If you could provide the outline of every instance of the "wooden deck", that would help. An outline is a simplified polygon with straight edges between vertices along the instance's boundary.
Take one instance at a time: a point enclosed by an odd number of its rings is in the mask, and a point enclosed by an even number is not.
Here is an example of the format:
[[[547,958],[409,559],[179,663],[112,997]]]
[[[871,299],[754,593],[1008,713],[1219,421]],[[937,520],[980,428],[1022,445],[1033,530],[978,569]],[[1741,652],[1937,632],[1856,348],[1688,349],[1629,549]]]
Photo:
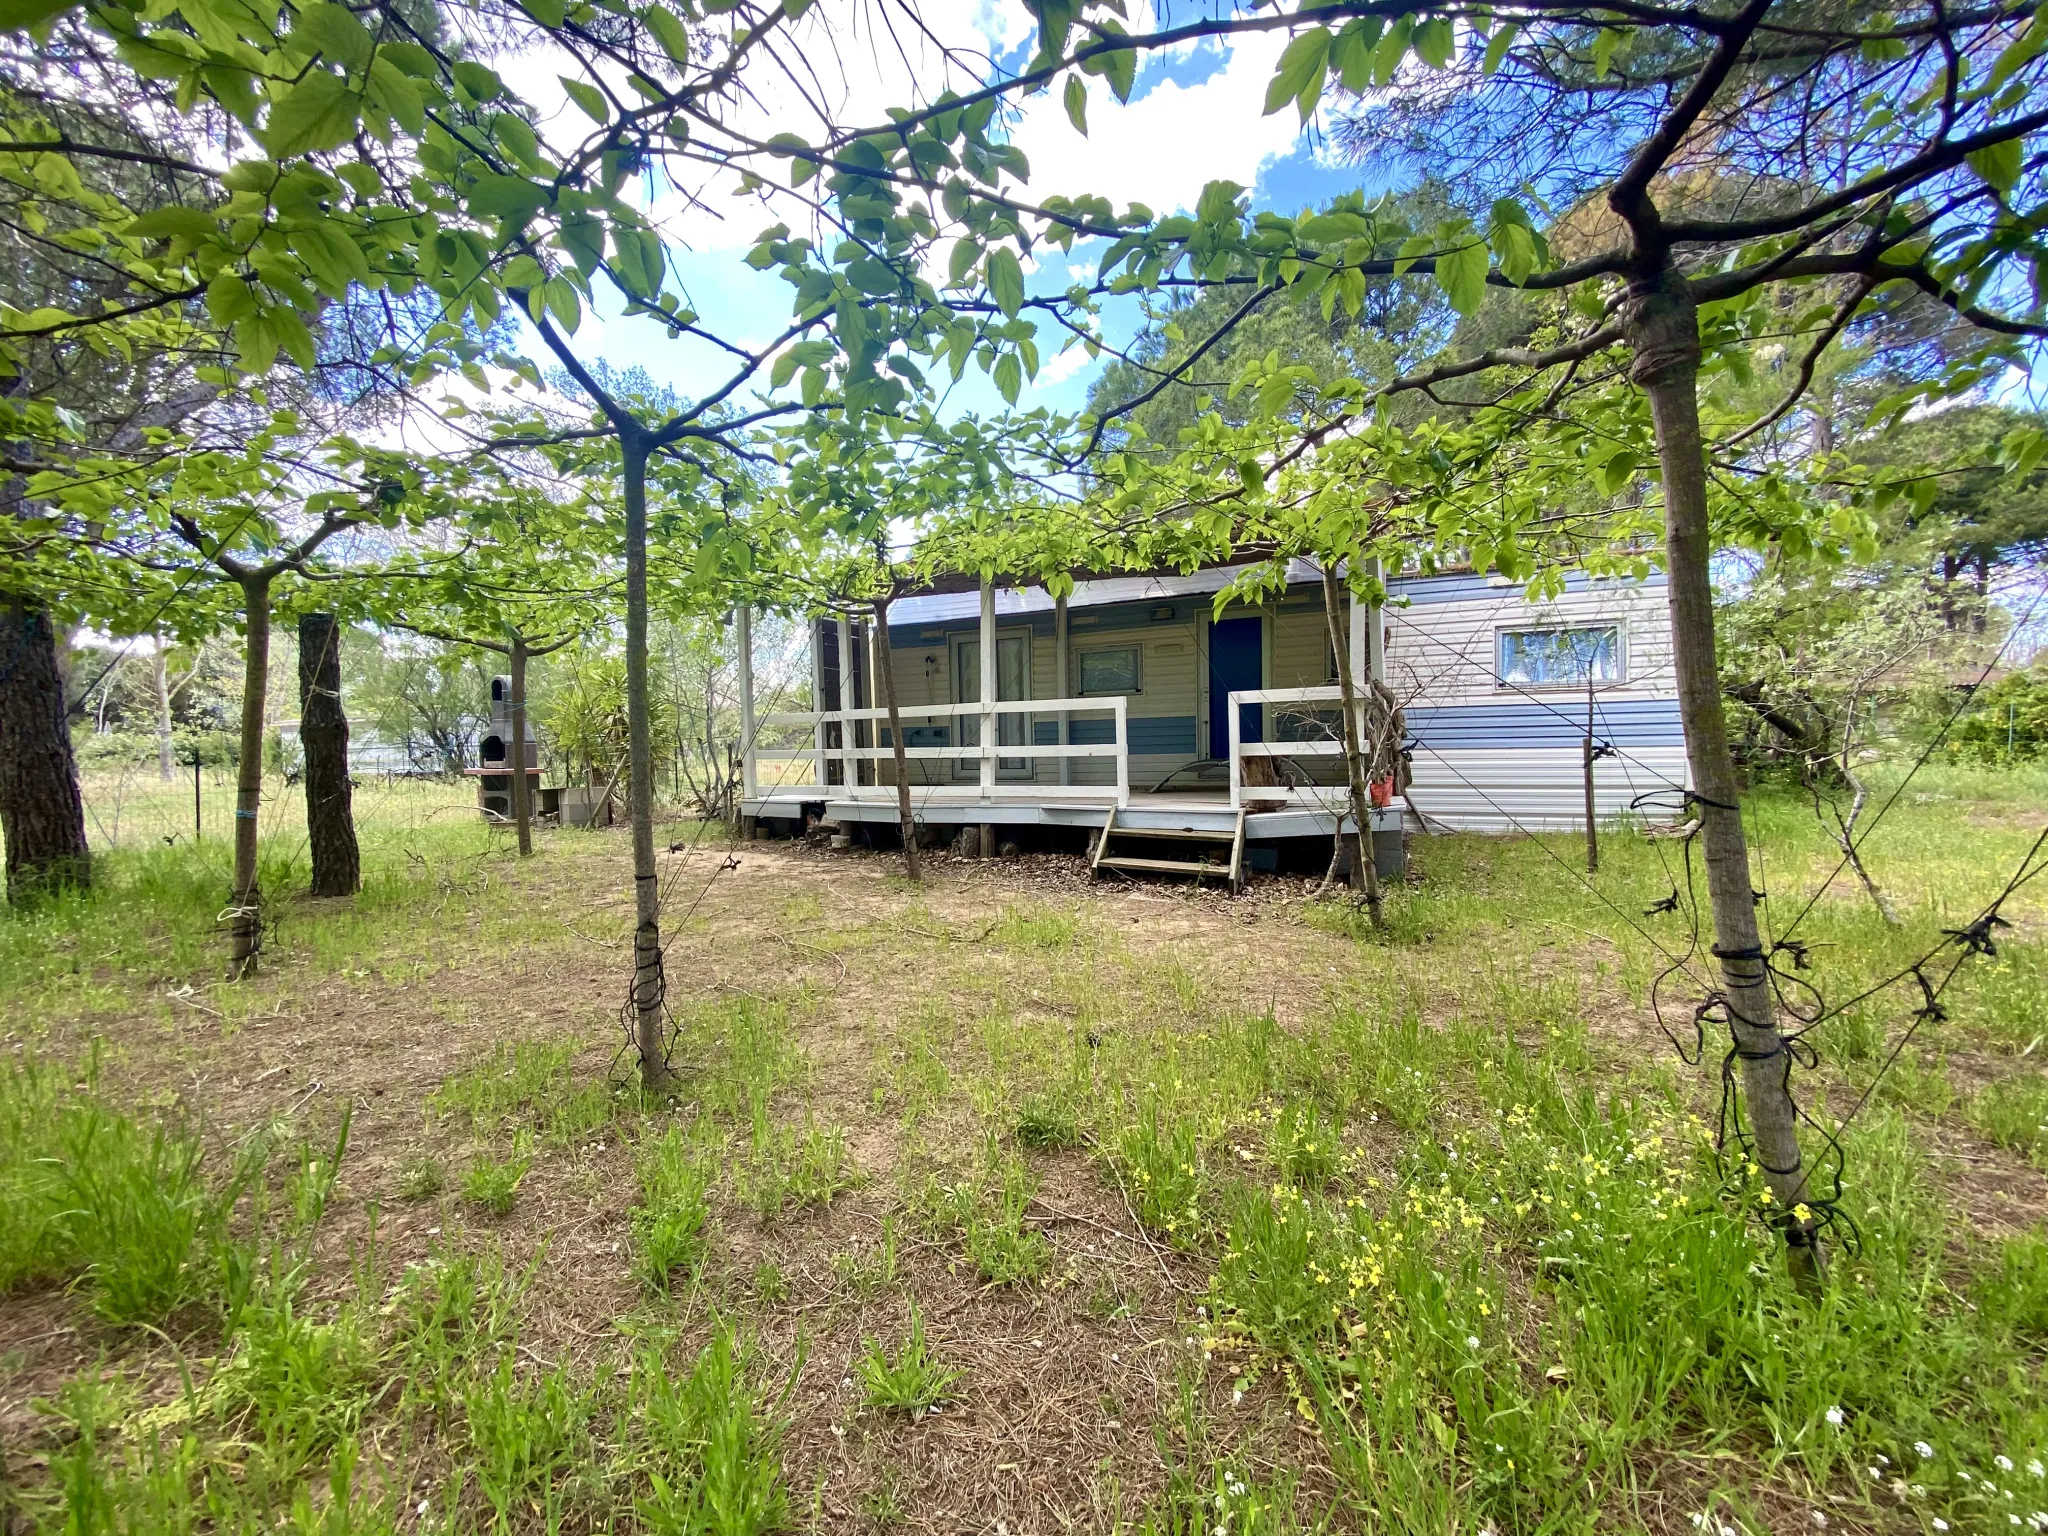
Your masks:
[[[1004,786],[994,798],[983,799],[977,786],[916,786],[912,792],[912,811],[920,822],[935,825],[977,824],[1055,826],[1101,829],[1115,808],[1119,826],[1229,833],[1237,820],[1227,789],[1157,793],[1133,789],[1120,809],[1113,790],[1053,789],[1049,786]],[[843,785],[787,785],[742,802],[743,815],[800,820],[807,812],[830,821],[896,823],[899,814],[894,787],[862,785],[850,797]],[[1337,831],[1338,808],[1295,804],[1262,809],[1257,788],[1244,792],[1247,840],[1262,841],[1295,837],[1329,837]],[[1398,800],[1372,814],[1375,833],[1400,830],[1405,809]]]

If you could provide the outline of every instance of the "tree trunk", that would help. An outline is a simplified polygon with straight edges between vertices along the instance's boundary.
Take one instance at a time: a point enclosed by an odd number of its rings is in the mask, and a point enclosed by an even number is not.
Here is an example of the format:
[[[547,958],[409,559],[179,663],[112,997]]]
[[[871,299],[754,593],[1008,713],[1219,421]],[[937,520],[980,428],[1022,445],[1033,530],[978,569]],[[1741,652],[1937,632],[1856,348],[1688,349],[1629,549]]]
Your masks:
[[[1695,386],[1701,351],[1696,308],[1679,275],[1667,272],[1661,286],[1632,294],[1627,311],[1633,379],[1649,396],[1662,471],[1674,664],[1713,920],[1716,955],[1757,1162],[1762,1166],[1788,1246],[1788,1266],[1796,1281],[1810,1286],[1819,1273],[1814,1224],[1793,1214],[1806,1197],[1806,1185],[1789,1082],[1792,1059],[1776,1026],[1765,951],[1761,943],[1740,806],[1740,791],[1728,743],[1716,657],[1705,466]]]
[[[1583,779],[1587,871],[1592,874],[1598,870],[1598,839],[1596,813],[1595,756],[1595,704],[1593,690],[1590,681],[1588,686],[1586,731],[1583,741]]]
[[[46,612],[16,596],[6,601],[0,649],[0,834],[4,834],[7,895],[11,902],[25,902],[46,891],[90,885],[90,854],[82,799],[70,737],[64,685],[54,630]]]
[[[1952,631],[1958,628],[1958,616],[1954,595],[1954,583],[1960,571],[1960,562],[1957,556],[1945,551],[1941,557],[1941,576],[1940,611],[1945,629]]]
[[[360,886],[360,854],[352,817],[352,791],[348,759],[349,726],[341,696],[340,627],[332,614],[308,613],[299,620],[300,739],[304,750],[304,778],[311,865],[311,895],[333,897],[353,895]]]
[[[234,862],[229,908],[231,949],[228,980],[239,980],[256,972],[262,932],[258,863],[258,821],[261,798],[270,623],[270,577],[253,575],[242,579],[246,620],[245,661],[234,826]]]
[[[651,720],[648,667],[647,526],[645,487],[646,447],[635,437],[623,441],[627,603],[626,640],[629,800],[636,915],[633,994],[636,1045],[645,1090],[665,1090],[671,1075],[667,1060],[665,984],[660,936],[660,889],[654,849]]]
[[[167,648],[161,636],[155,636],[154,641],[152,675],[156,706],[160,779],[167,783],[173,780],[175,772],[173,725],[167,663]]]
[[[1354,884],[1362,885],[1372,926],[1384,928],[1383,896],[1373,854],[1372,826],[1366,772],[1358,729],[1358,712],[1348,644],[1344,631],[1342,605],[1333,560],[1321,561],[1326,620],[1337,663],[1349,802],[1355,824],[1356,843]]]
[[[526,858],[533,853],[531,789],[526,766],[527,712],[526,691],[529,653],[522,632],[514,629],[510,644],[510,679],[513,738],[509,761],[512,771],[511,795],[519,857]]]
[[[922,882],[921,860],[917,846],[904,740],[897,699],[889,637],[889,599],[884,595],[873,601],[876,629],[876,679],[888,720],[897,793],[897,802],[906,876],[913,884]]]

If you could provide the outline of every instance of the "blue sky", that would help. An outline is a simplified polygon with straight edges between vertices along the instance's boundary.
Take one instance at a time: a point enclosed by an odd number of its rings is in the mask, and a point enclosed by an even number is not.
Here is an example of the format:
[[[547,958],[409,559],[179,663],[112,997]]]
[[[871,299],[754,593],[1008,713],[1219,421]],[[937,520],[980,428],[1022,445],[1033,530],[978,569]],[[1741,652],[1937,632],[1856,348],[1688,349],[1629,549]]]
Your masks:
[[[1280,40],[1253,37],[1228,48],[1210,41],[1142,64],[1129,103],[1116,105],[1101,81],[1091,82],[1088,138],[1075,134],[1054,91],[1024,101],[1012,138],[1032,160],[1031,193],[1098,191],[1120,205],[1142,200],[1158,214],[1190,206],[1208,179],[1229,179],[1251,188],[1253,205],[1295,211],[1361,185],[1356,172],[1337,165],[1300,132],[1292,109],[1264,118],[1259,106]],[[756,202],[735,202],[721,220],[694,213],[682,220],[692,244],[671,246],[673,266],[697,312],[721,335],[752,345],[768,341],[788,323],[790,290],[774,272],[756,272],[741,259],[751,236],[771,219]],[[621,368],[637,366],[688,396],[699,395],[727,376],[727,358],[707,343],[675,343],[648,322],[620,320],[616,305],[602,302],[578,349]],[[1104,362],[1057,357],[1064,335],[1041,324],[1042,377],[1018,402],[1065,412],[1079,410]],[[1078,244],[1071,256],[1044,248],[1027,281],[1032,293],[1052,293],[1093,276],[1105,242]],[[993,414],[1004,406],[994,386],[973,364],[947,397],[948,409]],[[1136,302],[1120,301],[1105,313],[1105,330],[1120,345],[1134,333],[1139,319]],[[994,50],[1000,65],[1013,70],[1025,60],[1029,41]]]

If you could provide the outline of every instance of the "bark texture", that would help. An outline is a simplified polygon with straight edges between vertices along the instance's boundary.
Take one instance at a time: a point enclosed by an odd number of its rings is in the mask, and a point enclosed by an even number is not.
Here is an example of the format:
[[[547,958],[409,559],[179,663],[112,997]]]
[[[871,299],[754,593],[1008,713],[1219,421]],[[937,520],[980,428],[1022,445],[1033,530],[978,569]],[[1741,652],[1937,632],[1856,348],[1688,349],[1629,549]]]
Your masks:
[[[899,714],[889,636],[889,598],[877,597],[873,603],[877,641],[875,648],[877,681],[888,717],[897,794],[897,804],[906,875],[913,884],[922,880],[921,859],[917,846],[903,731]]]
[[[47,613],[17,596],[0,605],[0,834],[4,834],[7,896],[11,902],[25,902],[52,890],[90,885],[91,862],[55,633]]]
[[[1793,1216],[1807,1194],[1789,1082],[1792,1058],[1776,1026],[1766,955],[1761,943],[1740,806],[1740,790],[1728,741],[1715,648],[1705,467],[1696,389],[1700,349],[1696,308],[1679,275],[1668,272],[1660,285],[1635,292],[1626,311],[1634,380],[1649,396],[1662,471],[1671,618],[1676,678],[1714,928],[1713,952],[1718,962],[1750,1134],[1788,1241],[1789,1264],[1796,1279],[1810,1283],[1817,1271],[1813,1222]]]
[[[663,960],[660,938],[660,892],[653,836],[653,777],[648,662],[647,525],[645,490],[646,446],[631,437],[623,442],[627,609],[626,656],[629,751],[629,809],[635,890],[634,980],[632,998],[643,1088],[656,1092],[667,1088],[671,1075],[667,1060]]]
[[[510,643],[510,678],[513,739],[508,760],[512,770],[511,792],[519,857],[530,857],[533,852],[531,787],[526,770],[525,744],[527,735],[526,683],[529,653],[523,634],[515,630]]]
[[[354,895],[360,884],[360,854],[352,818],[352,790],[348,762],[349,726],[341,697],[340,628],[332,614],[304,614],[298,625],[299,653],[300,736],[305,756],[304,781],[311,864],[311,894],[323,897]]]
[[[1347,637],[1344,632],[1343,607],[1333,561],[1322,561],[1322,584],[1327,624],[1337,663],[1348,792],[1355,828],[1354,883],[1362,886],[1371,922],[1375,928],[1384,927],[1383,895],[1374,858],[1368,777],[1359,729],[1359,711]]]
[[[154,640],[152,660],[152,678],[156,705],[160,779],[167,784],[173,780],[175,771],[173,725],[166,645],[159,635]]]
[[[234,864],[229,906],[230,938],[229,980],[239,980],[256,973],[262,933],[262,919],[258,864],[258,840],[271,614],[270,576],[252,575],[242,578],[246,625],[245,663],[234,820]]]

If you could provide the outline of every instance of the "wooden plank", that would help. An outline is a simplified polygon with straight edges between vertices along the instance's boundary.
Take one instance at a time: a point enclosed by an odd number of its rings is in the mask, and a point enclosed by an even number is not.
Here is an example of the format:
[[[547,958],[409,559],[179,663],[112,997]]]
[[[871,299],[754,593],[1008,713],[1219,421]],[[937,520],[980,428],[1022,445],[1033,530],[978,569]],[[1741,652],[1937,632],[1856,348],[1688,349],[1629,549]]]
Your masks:
[[[1133,839],[1140,838],[1177,839],[1219,843],[1231,842],[1234,833],[1227,829],[1206,830],[1193,828],[1173,828],[1124,824],[1116,828],[1118,838]]]
[[[1199,876],[1223,873],[1225,866],[1207,861],[1190,862],[1143,858],[1119,855],[1097,859],[1097,867],[1131,870],[1183,874]]]
[[[1116,809],[1113,805],[1109,810],[1091,862],[1091,879],[1098,872],[1104,858],[1116,819]]]
[[[1243,856],[1246,830],[1247,810],[1241,805],[1237,815],[1232,847],[1229,875],[1230,888],[1234,894],[1243,890]]]

